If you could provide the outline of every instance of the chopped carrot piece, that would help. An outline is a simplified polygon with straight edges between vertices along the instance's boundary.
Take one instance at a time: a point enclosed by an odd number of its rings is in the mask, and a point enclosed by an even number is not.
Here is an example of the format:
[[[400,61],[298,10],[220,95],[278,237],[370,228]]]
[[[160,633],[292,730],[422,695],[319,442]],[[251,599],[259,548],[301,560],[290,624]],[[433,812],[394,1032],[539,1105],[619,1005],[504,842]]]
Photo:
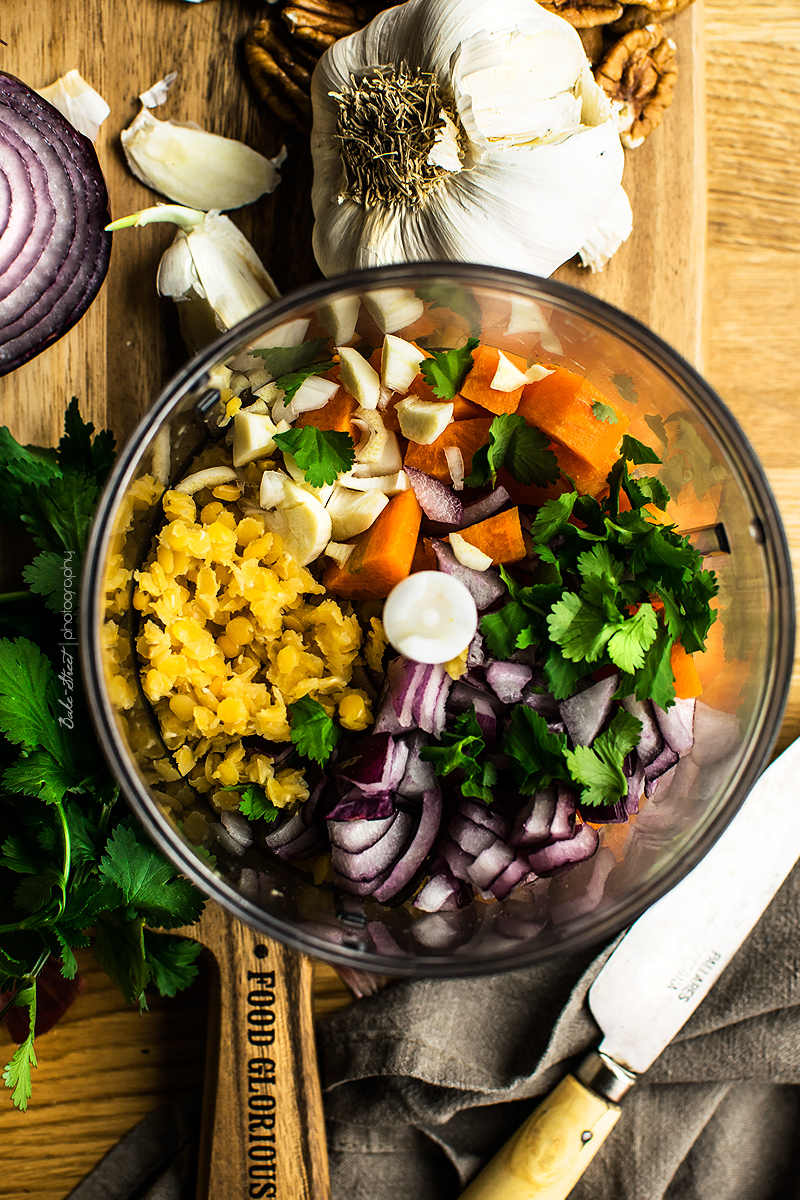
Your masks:
[[[682,699],[695,698],[702,694],[703,689],[694,660],[694,656],[686,652],[680,643],[676,642],[672,647],[671,656],[671,666],[675,680],[675,696]]]
[[[613,458],[603,465],[595,466],[576,455],[566,447],[555,441],[551,441],[550,448],[556,457],[562,471],[574,481],[577,489],[580,493],[598,498],[607,490],[607,476],[613,464]],[[506,469],[502,469],[498,474],[498,483],[504,486],[515,503],[524,506],[540,506],[545,500],[554,498],[571,488],[567,480],[563,476],[555,482],[543,488],[517,483]]]
[[[493,418],[488,417],[456,421],[451,423],[435,441],[427,445],[409,442],[405,457],[405,465],[415,467],[447,484],[452,481],[444,448],[453,446],[460,449],[463,457],[465,475],[469,474],[472,468],[472,458],[475,451],[489,442],[489,431]]]
[[[354,541],[354,550],[343,567],[333,563],[324,570],[323,583],[330,593],[351,599],[384,599],[396,584],[409,575],[417,545],[422,512],[413,490],[409,489],[392,498],[372,526]]]
[[[345,432],[352,434],[351,419],[358,407],[357,400],[340,388],[339,392],[334,395],[322,408],[313,411],[301,413],[294,422],[295,427],[312,426],[320,430]]]
[[[500,359],[501,350],[480,344],[473,352],[473,366],[468,373],[461,388],[461,395],[495,414],[512,413],[517,410],[524,390],[523,385],[511,391],[499,391],[491,387]],[[526,361],[519,356],[504,352],[509,360],[524,373],[527,367]]]
[[[520,561],[525,558],[527,553],[520,522],[519,509],[515,508],[496,514],[483,521],[459,531],[464,539],[492,558],[493,565],[506,564]]]
[[[555,367],[550,375],[525,387],[517,410],[530,425],[537,426],[550,437],[559,441],[575,454],[598,469],[609,469],[607,465],[617,457],[619,443],[629,424],[629,418],[608,401],[607,397],[580,375],[561,367]],[[612,409],[617,417],[615,424],[595,415],[592,407],[598,403]]]
[[[491,415],[487,409],[465,398],[461,394],[457,394],[453,400],[453,417],[455,421],[484,417]]]
[[[420,538],[417,543],[413,558],[410,572],[411,574],[426,570],[438,570],[438,561],[432,546],[432,542],[430,538]]]

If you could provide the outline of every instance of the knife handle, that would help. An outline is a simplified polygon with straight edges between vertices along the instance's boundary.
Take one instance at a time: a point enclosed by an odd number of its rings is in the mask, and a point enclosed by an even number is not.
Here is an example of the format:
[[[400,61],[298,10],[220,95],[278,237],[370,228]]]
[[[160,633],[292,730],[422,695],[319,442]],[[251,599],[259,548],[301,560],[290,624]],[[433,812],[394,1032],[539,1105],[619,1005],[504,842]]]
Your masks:
[[[464,1191],[460,1200],[565,1200],[598,1151],[619,1117],[621,1107],[588,1089],[572,1075],[567,1075]]]

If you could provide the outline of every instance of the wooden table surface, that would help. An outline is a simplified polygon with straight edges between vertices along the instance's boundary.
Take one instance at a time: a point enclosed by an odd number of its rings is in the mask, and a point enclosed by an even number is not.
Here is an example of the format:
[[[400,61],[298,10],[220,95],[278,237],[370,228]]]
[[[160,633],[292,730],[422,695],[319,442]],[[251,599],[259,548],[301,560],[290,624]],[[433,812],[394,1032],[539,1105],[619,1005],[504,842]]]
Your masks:
[[[800,131],[796,117],[800,87],[800,0],[705,0],[708,205],[705,374],[744,427],[761,459],[783,515],[795,567],[800,569],[800,511],[796,419],[800,404]],[[38,1044],[41,1066],[35,1074],[33,1103],[26,1115],[12,1110],[8,1096],[0,1096],[0,1196],[5,1200],[61,1200],[112,1144],[143,1115],[173,1095],[202,1087],[207,991],[206,979],[175,1001],[159,1002],[141,1019],[125,1005],[85,951],[78,959],[89,986],[61,1023]],[[131,98],[171,66],[192,75],[191,21],[184,40],[164,48],[158,13],[173,14],[184,0],[106,0],[80,8],[94,15],[88,24],[77,17],[79,7],[62,0],[38,0],[14,7],[15,34],[53,68],[51,77],[85,60],[88,46],[96,53],[111,22],[124,22],[131,51],[126,63],[107,63],[106,72],[128,71]],[[64,354],[64,396],[89,397],[88,412],[101,424],[108,420],[121,435],[128,431],[149,395],[150,383],[136,366],[154,343],[171,356],[164,342],[174,336],[151,299],[152,230],[145,230],[133,253],[142,265],[122,282],[110,274],[106,289],[127,288],[116,326],[108,329],[113,377],[103,363]],[[275,237],[268,263],[281,287],[310,275],[308,249],[286,237]],[[299,158],[287,168],[274,202],[287,227],[307,199],[308,169]],[[13,403],[11,412],[4,408],[2,420],[26,440],[51,442],[56,435],[61,406],[54,403],[52,422]],[[219,60],[203,82],[210,95],[223,102],[237,52],[220,12]],[[117,195],[130,197],[129,211],[141,204],[139,188],[127,179],[119,151],[105,147]],[[780,746],[800,735],[800,677],[797,658]],[[254,107],[240,137],[275,152],[275,133]],[[205,22],[218,4],[239,5],[243,32],[264,12],[256,0],[207,0]],[[321,972],[317,1003],[325,1008],[328,974]],[[259,215],[243,213],[241,225],[249,236]],[[680,246],[674,247],[665,271],[680,260]],[[41,376],[43,388],[53,377],[52,362]],[[35,378],[41,359],[23,368]],[[98,314],[112,300],[101,292]],[[0,1031],[0,1053],[7,1053],[5,1031]],[[104,93],[102,72],[91,80]],[[6,55],[0,65],[16,69]],[[82,338],[80,324],[70,337]],[[183,352],[175,347],[174,367]]]

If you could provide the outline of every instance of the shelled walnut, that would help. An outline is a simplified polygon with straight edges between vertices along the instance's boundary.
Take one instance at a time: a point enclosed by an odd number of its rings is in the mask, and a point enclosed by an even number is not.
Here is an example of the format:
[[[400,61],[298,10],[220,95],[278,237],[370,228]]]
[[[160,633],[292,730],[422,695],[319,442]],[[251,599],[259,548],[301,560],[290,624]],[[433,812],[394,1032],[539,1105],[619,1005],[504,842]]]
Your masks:
[[[637,28],[641,28],[653,21],[661,22],[678,14],[691,4],[694,0],[640,0],[639,3],[627,4],[621,17],[612,24],[611,31],[618,33],[625,33]]]
[[[654,24],[630,31],[615,43],[594,71],[595,79],[612,100],[617,111],[617,120],[623,145],[630,149],[638,147],[659,124],[671,102],[677,78],[675,43],[665,35],[661,26]]]
[[[560,16],[577,28],[587,28],[608,24],[620,18],[623,13],[623,5],[616,0],[542,0],[541,6],[547,11]]]

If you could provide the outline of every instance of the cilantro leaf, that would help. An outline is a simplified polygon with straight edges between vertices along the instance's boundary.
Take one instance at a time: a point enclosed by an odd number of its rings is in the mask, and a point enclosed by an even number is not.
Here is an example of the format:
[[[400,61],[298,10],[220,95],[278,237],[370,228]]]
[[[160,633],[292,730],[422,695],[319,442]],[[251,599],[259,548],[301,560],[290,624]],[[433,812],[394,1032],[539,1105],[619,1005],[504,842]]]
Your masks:
[[[443,400],[453,400],[458,393],[466,376],[473,366],[473,350],[479,345],[478,338],[470,337],[463,347],[442,351],[432,351],[432,357],[424,359],[420,366],[420,371],[436,396]]]
[[[530,613],[519,601],[511,601],[497,612],[488,614],[482,618],[480,627],[492,657],[508,660],[518,647],[519,638],[530,628]]]
[[[616,411],[610,406],[596,400],[592,405],[592,412],[596,419],[607,423],[613,425],[618,423],[618,417]]]
[[[129,918],[125,910],[102,914],[97,921],[93,950],[96,960],[129,1003],[139,1005],[140,1009],[147,1009],[144,993],[151,974],[144,952],[144,922],[142,917]]]
[[[638,743],[642,729],[642,723],[621,707],[615,715],[608,730],[595,738],[591,746],[578,746],[573,750],[565,750],[565,758],[571,775],[574,781],[582,785],[580,804],[593,806],[614,804],[627,793],[628,782],[623,769],[624,758]]]
[[[621,443],[621,457],[632,462],[636,465],[651,464],[661,464],[661,458],[649,447],[628,434],[624,434]]]
[[[627,673],[632,673],[640,669],[644,664],[645,653],[652,645],[656,637],[658,626],[657,616],[651,604],[645,603],[640,606],[636,613],[619,625],[608,640],[608,653],[613,663]]]
[[[553,607],[547,619],[548,630],[551,638],[560,648],[564,656],[574,662],[595,663],[601,656],[615,628],[608,622],[605,613],[588,603],[578,594],[569,591]]]
[[[44,597],[47,608],[56,613],[63,613],[65,609],[65,595],[67,580],[65,569],[65,555],[56,551],[47,550],[42,552],[29,564],[23,570],[23,576],[31,591]],[[75,593],[77,586],[73,571],[72,587],[68,589]]]
[[[635,690],[636,699],[649,699],[664,710],[675,702],[674,677],[671,665],[671,653],[674,640],[668,631],[662,627],[658,632],[652,644],[644,656],[643,664],[636,677]]]
[[[202,950],[202,944],[193,940],[170,935],[159,934],[144,930],[145,961],[150,969],[151,981],[161,996],[173,997],[181,990],[189,986],[196,978],[198,974],[197,960]]]
[[[41,799],[47,804],[62,800],[67,792],[76,785],[74,772],[62,762],[56,759],[45,750],[37,750],[26,756],[20,756],[14,764],[5,770],[2,777],[3,784],[12,792]]]
[[[341,732],[319,702],[307,696],[288,706],[289,721],[291,726],[291,739],[301,756],[308,758],[322,765],[328,760],[342,736]]]
[[[478,449],[473,456],[471,473],[466,482],[468,486],[482,486],[491,481],[494,486],[497,474],[504,465],[516,481],[524,485],[544,486],[555,481],[559,475],[558,461],[550,448],[550,439],[538,429],[529,425],[519,413],[497,415],[490,426],[488,444]]]
[[[489,804],[493,801],[492,787],[496,781],[496,769],[490,761],[480,762],[480,755],[486,750],[484,737],[474,706],[454,719],[453,729],[443,731],[439,744],[426,746],[419,752],[422,760],[432,762],[437,775],[445,776],[457,770],[463,771],[464,776],[461,788],[462,794]]]
[[[106,880],[117,885],[123,894],[125,904],[135,909],[147,918],[149,923],[161,928],[171,928],[195,922],[203,907],[203,899],[190,882],[178,876],[174,867],[164,859],[152,845],[139,839],[133,829],[124,824],[119,824],[106,844],[106,852],[99,864],[100,872]]]
[[[563,778],[565,771],[564,762],[567,740],[566,735],[551,733],[544,718],[534,710],[524,705],[516,705],[512,710],[508,729],[503,737],[502,748],[512,759],[511,769],[522,793],[529,795],[546,786],[555,779]]]
[[[3,426],[0,431],[0,518],[10,522],[18,520],[23,496],[31,490],[45,486],[60,473],[55,460],[55,452],[20,445],[13,437],[7,427]]]
[[[40,749],[46,750],[56,762],[72,762],[71,751],[61,731],[59,714],[66,712],[51,663],[37,646],[26,639],[18,638],[14,642],[0,638],[0,729],[10,741],[29,751]]]
[[[284,402],[288,404],[305,381],[309,377],[323,373],[334,366],[333,361],[322,361],[284,375],[275,380],[276,385],[284,391]]]
[[[235,790],[240,792],[241,800],[238,808],[241,814],[251,819],[261,819],[271,822],[276,819],[280,811],[269,799],[263,789],[257,784],[253,783],[243,788],[239,785],[227,790]]]
[[[73,397],[67,409],[65,417],[65,432],[58,446],[57,455],[58,464],[64,474],[74,472],[93,478],[98,485],[104,483],[113,464],[115,456],[115,439],[109,430],[100,431],[93,439],[94,425],[83,421],[79,411],[79,403],[77,398]]]
[[[265,370],[269,372],[275,381],[283,376],[296,372],[311,364],[325,352],[328,342],[326,338],[320,337],[293,347],[272,347],[261,349],[249,349],[248,353],[263,360]]]
[[[12,1100],[17,1109],[25,1111],[32,1093],[31,1070],[38,1065],[34,1047],[36,1012],[36,985],[34,979],[21,987],[16,994],[14,1001],[15,1006],[27,1007],[29,1011],[29,1031],[25,1039],[16,1049],[11,1059],[4,1070],[3,1079],[6,1086],[13,1089]]]
[[[634,404],[638,397],[638,393],[634,387],[633,382],[630,376],[623,374],[618,374],[613,377],[612,381],[616,387],[621,397],[629,403]]]
[[[99,493],[99,484],[87,477],[77,473],[53,480],[46,486],[33,492],[26,493],[22,505],[22,519],[40,550],[73,551],[82,554],[85,548]]]
[[[274,435],[274,440],[281,450],[290,452],[303,472],[307,482],[316,487],[334,483],[342,473],[349,471],[355,461],[355,443],[349,434],[338,431],[323,431],[309,425],[304,427],[298,427]]]
[[[538,510],[531,527],[531,536],[535,544],[547,544],[566,527],[572,514],[578,496],[576,492],[567,492],[556,498],[546,500]]]

